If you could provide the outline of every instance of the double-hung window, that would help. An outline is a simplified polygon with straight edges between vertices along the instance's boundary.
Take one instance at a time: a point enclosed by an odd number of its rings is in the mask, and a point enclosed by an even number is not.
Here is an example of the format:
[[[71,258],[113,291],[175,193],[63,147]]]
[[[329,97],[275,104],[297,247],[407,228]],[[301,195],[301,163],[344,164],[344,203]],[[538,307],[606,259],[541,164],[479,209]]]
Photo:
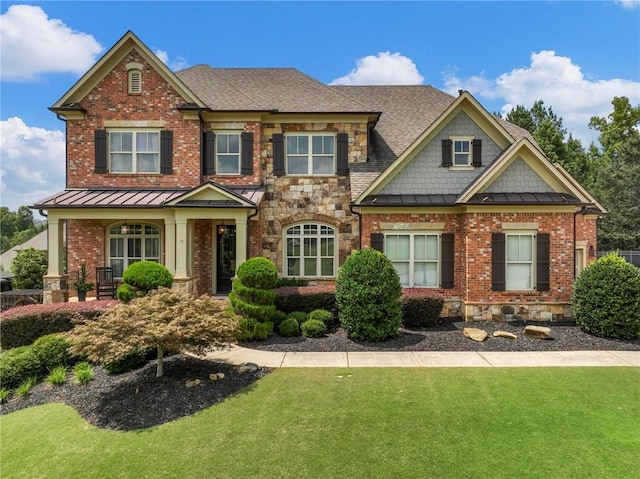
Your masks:
[[[439,234],[411,233],[385,234],[384,254],[389,258],[400,277],[401,285],[405,287],[439,287],[439,263],[440,255]]]
[[[139,261],[147,261],[160,262],[161,257],[160,244],[160,228],[151,225],[137,224],[115,226],[109,230],[109,264],[113,269],[114,277],[122,277],[124,271],[132,264]]]
[[[531,290],[534,286],[534,249],[535,243],[533,234],[506,234],[506,266],[505,270],[506,276],[506,290]]]
[[[288,175],[334,175],[336,170],[335,159],[335,143],[336,139],[335,135],[315,134],[286,134],[286,171]]]
[[[336,236],[335,229],[331,226],[319,224],[298,224],[287,228],[285,233],[286,251],[286,276],[293,277],[334,277],[336,268]]]
[[[472,151],[472,138],[454,137],[452,138],[453,154],[453,166],[467,166],[471,165]]]
[[[216,133],[215,139],[216,143],[216,172],[219,174],[240,174],[240,148],[241,143],[240,138],[240,133]]]
[[[160,173],[160,131],[109,131],[109,150],[110,172],[115,173]]]

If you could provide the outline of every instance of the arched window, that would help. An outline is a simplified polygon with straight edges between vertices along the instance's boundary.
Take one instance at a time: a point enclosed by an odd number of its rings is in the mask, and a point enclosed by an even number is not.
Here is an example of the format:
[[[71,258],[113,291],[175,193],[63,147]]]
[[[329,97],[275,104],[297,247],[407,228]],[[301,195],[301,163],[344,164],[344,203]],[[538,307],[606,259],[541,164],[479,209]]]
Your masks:
[[[285,258],[285,275],[289,277],[334,277],[336,269],[336,232],[334,227],[322,224],[307,223],[290,226],[285,231],[285,241],[286,245]]]
[[[109,250],[108,254],[109,264],[113,269],[114,277],[121,278],[123,273],[127,268],[131,264],[138,261],[152,261],[160,263],[161,257],[160,244],[161,246],[161,233],[160,228],[152,225],[138,224],[128,224],[127,223],[110,228],[108,240]]]

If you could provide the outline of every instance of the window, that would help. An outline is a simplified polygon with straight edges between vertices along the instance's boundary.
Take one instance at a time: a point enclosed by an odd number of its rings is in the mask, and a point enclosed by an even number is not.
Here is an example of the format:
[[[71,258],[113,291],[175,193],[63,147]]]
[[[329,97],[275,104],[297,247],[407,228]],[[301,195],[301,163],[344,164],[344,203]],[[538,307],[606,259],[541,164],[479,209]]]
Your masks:
[[[531,290],[534,286],[534,280],[533,276],[534,270],[534,234],[506,234],[506,290]]]
[[[160,172],[160,132],[156,131],[109,131],[109,149],[110,171],[113,173],[156,173]]]
[[[400,277],[402,287],[439,287],[439,259],[440,255],[439,234],[401,233],[401,234],[385,234],[384,254],[389,258]]]
[[[286,276],[293,277],[335,277],[336,244],[335,239],[336,234],[334,227],[318,224],[300,224],[286,228]]]
[[[288,175],[334,175],[336,170],[335,161],[335,135],[327,135],[287,134],[286,139],[286,171]]]
[[[467,166],[471,165],[471,152],[472,138],[452,138],[453,150],[453,166]]]
[[[240,174],[240,133],[216,133],[216,170],[218,174]]]
[[[124,272],[130,264],[140,261],[149,261],[160,262],[161,255],[160,248],[160,229],[154,226],[139,224],[126,224],[113,227],[109,230],[109,264],[113,269],[114,277],[121,278]]]

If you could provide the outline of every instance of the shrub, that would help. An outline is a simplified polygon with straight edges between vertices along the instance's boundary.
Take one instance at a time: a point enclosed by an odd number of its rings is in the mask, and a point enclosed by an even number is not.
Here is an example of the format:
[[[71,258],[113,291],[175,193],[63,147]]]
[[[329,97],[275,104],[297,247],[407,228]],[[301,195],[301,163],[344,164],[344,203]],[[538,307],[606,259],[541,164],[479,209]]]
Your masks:
[[[250,288],[267,289],[273,289],[278,281],[278,276],[277,269],[273,263],[264,257],[255,257],[246,261],[239,266],[237,272],[238,279],[246,286]]]
[[[302,323],[301,328],[302,336],[310,338],[316,338],[321,337],[326,334],[327,329],[325,323],[320,320],[314,319],[310,319]]]
[[[579,274],[574,283],[573,302],[572,307],[577,324],[585,331],[597,336],[624,339],[634,339],[640,337],[640,269],[627,262],[615,253],[611,253],[599,259],[587,267]]]
[[[280,310],[276,310],[272,316],[271,319],[275,327],[278,327],[282,321],[284,321],[288,317],[286,313]]]
[[[29,248],[17,252],[11,264],[11,270],[14,275],[12,282],[13,289],[43,289],[43,277],[46,273],[48,265],[48,256],[47,251],[37,250],[33,248]]]
[[[170,288],[173,283],[173,277],[166,267],[158,263],[150,261],[140,261],[132,264],[123,272],[123,282],[133,287],[144,293],[157,289],[161,287]]]
[[[103,364],[103,365],[108,372],[112,374],[119,374],[130,371],[145,365],[154,354],[154,349],[147,349],[139,347],[134,347],[132,351],[121,358],[117,360]]]
[[[33,351],[43,371],[50,371],[57,366],[63,365],[67,365],[71,356],[69,352],[71,341],[61,333],[56,333],[44,336],[36,340],[32,346]]]
[[[418,288],[407,288],[402,291],[401,305],[402,303],[402,323],[406,326],[423,327],[436,325],[439,321],[444,303],[444,298],[439,294],[426,289]]]
[[[274,288],[286,287],[291,286],[308,286],[308,280],[297,278],[292,278],[282,277],[284,278],[279,278]]]
[[[327,329],[332,327],[334,322],[334,318],[333,314],[329,311],[321,309],[317,309],[313,311],[308,316],[310,320],[318,320],[324,323]]]
[[[31,376],[37,376],[41,369],[40,363],[35,355],[31,346],[25,346],[1,352],[0,354],[0,379],[4,388],[11,389],[15,388]]]
[[[308,314],[304,312],[300,311],[296,311],[289,313],[288,318],[292,318],[296,320],[298,324],[302,324],[304,322],[308,319]]]
[[[233,290],[237,296],[241,298],[246,302],[256,305],[264,305],[268,306],[274,304],[276,293],[270,290],[248,287],[242,283],[238,278],[233,283]]]
[[[0,388],[0,404],[3,404],[7,402],[10,396],[11,392],[9,389],[4,388]]]
[[[274,324],[269,321],[261,322],[253,318],[240,318],[240,334],[239,339],[244,341],[259,340],[266,340],[271,333],[273,332]]]
[[[298,322],[293,318],[288,318],[281,322],[278,330],[280,335],[284,337],[294,337],[300,335],[300,327]]]
[[[73,328],[73,318],[79,315],[85,319],[90,320],[98,318],[107,310],[120,303],[114,300],[68,303],[40,304],[15,307],[0,314],[0,345],[3,350],[31,344],[40,337],[48,334],[68,331]]]
[[[340,321],[349,338],[368,341],[381,341],[397,335],[402,317],[400,297],[402,290],[398,274],[389,259],[381,253],[372,249],[368,248],[354,252],[345,262],[339,271],[336,281],[336,301],[338,308]]]
[[[239,297],[235,291],[232,291],[229,295],[229,299],[235,312],[243,317],[256,319],[260,321],[266,321],[272,318],[276,310],[275,305],[268,305],[254,304],[245,301]],[[234,288],[235,286],[236,282],[234,282]]]
[[[37,377],[38,376],[34,375],[27,378],[16,388],[15,393],[18,396],[23,397],[28,395],[33,388],[37,383]]]
[[[335,290],[334,284],[323,284],[314,286],[282,287],[275,290],[276,294],[275,302],[276,308],[288,313],[295,311],[299,311],[310,312],[316,309],[324,309],[330,311],[336,311]]]
[[[120,301],[124,303],[128,303],[139,296],[137,292],[130,284],[124,283],[117,287],[116,294],[116,298]]]
[[[75,377],[75,381],[80,384],[85,384],[91,381],[94,376],[94,372],[91,366],[88,362],[84,361],[75,365],[73,372]]]
[[[62,385],[66,381],[67,371],[67,366],[57,366],[47,375],[46,380],[49,384],[56,386]]]

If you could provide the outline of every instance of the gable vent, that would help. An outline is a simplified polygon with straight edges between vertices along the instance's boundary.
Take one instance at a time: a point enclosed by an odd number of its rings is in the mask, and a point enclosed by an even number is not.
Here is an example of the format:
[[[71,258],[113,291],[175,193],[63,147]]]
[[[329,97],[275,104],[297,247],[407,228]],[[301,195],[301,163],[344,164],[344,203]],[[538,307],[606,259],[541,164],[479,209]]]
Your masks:
[[[129,94],[138,94],[142,92],[141,71],[137,70],[129,70],[129,81],[128,90]]]

